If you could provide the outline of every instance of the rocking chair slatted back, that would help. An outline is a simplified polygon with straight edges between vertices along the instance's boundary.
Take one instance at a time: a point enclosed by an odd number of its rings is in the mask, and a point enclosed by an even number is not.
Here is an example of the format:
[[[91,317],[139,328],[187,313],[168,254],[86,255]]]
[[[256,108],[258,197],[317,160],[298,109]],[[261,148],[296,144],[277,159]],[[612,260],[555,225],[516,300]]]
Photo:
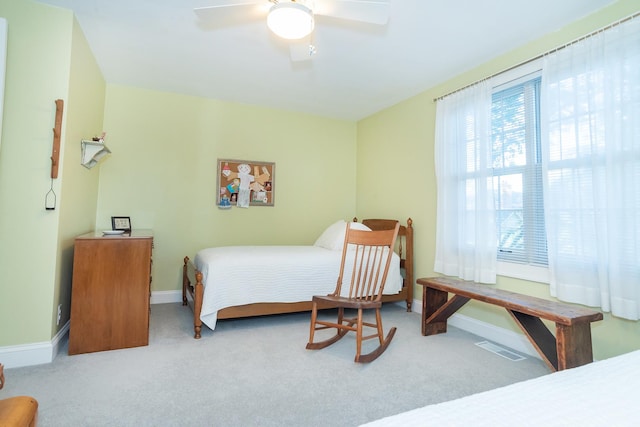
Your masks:
[[[342,295],[342,286],[348,284],[348,298],[365,301],[377,301],[381,300],[397,234],[398,225],[395,229],[379,231],[367,231],[347,229],[343,249],[341,266],[336,289],[334,295],[338,296]],[[345,275],[349,280],[345,284]]]

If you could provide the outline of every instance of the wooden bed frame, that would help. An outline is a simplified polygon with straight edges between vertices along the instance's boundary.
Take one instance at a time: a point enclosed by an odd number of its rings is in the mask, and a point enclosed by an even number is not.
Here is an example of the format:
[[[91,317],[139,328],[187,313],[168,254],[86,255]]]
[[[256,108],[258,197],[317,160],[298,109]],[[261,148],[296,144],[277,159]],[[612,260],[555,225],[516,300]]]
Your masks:
[[[413,235],[412,219],[408,218],[406,226],[400,225],[396,246],[396,251],[400,257],[400,268],[404,270],[403,286],[401,291],[395,295],[383,295],[383,302],[405,301],[408,313],[410,313],[413,299],[414,270]],[[184,258],[183,273],[183,305],[189,305],[193,311],[195,339],[201,338],[202,322],[200,318],[200,314],[202,307],[204,289],[202,273],[198,271],[188,256]],[[219,310],[217,314],[217,319],[228,319],[266,315],[311,311],[312,304],[311,300],[295,303],[258,303],[229,307]],[[373,230],[393,229],[397,221],[388,219],[366,219],[361,222]],[[354,217],[354,222],[358,221]]]

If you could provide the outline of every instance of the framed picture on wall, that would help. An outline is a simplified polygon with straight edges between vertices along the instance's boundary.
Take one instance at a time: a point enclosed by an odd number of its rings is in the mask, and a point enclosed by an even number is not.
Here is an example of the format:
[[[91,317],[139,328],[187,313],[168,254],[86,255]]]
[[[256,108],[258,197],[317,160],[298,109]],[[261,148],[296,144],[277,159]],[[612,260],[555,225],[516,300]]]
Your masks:
[[[271,162],[230,159],[217,159],[217,191],[216,204],[221,208],[259,206],[274,206],[275,190],[275,163]]]

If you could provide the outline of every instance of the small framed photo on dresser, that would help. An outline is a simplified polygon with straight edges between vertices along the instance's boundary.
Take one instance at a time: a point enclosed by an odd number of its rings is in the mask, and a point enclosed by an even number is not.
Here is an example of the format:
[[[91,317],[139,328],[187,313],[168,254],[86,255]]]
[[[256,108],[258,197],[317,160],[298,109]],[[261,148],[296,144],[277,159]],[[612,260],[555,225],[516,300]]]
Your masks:
[[[131,224],[130,217],[118,217],[112,216],[111,218],[112,226],[112,230],[115,230],[129,232],[131,231]]]

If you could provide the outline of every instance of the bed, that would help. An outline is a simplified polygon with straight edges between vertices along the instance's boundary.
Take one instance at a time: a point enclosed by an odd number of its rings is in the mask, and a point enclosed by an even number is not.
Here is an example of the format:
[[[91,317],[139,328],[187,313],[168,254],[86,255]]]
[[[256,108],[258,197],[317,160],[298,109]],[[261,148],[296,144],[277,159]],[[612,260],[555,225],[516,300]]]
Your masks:
[[[640,394],[638,387],[640,383],[640,349],[632,352],[578,367],[560,371],[529,380],[450,401],[426,406],[364,424],[367,427],[405,427],[430,425],[445,426],[599,426],[625,426],[638,425],[638,412],[637,407]]]
[[[312,246],[228,246],[201,249],[192,261],[188,256],[183,259],[183,305],[188,305],[193,310],[194,338],[200,338],[203,323],[213,331],[218,320],[307,311],[311,311],[311,299],[313,295],[330,293],[334,290],[339,268],[341,251],[347,222],[340,220],[326,228]],[[414,273],[413,268],[413,230],[412,221],[409,217],[405,226],[401,224],[396,244],[394,259],[385,288],[383,302],[404,301],[409,312],[413,298]],[[349,223],[352,228],[378,230],[394,228],[397,221],[389,219],[367,219],[360,223],[355,219]]]

